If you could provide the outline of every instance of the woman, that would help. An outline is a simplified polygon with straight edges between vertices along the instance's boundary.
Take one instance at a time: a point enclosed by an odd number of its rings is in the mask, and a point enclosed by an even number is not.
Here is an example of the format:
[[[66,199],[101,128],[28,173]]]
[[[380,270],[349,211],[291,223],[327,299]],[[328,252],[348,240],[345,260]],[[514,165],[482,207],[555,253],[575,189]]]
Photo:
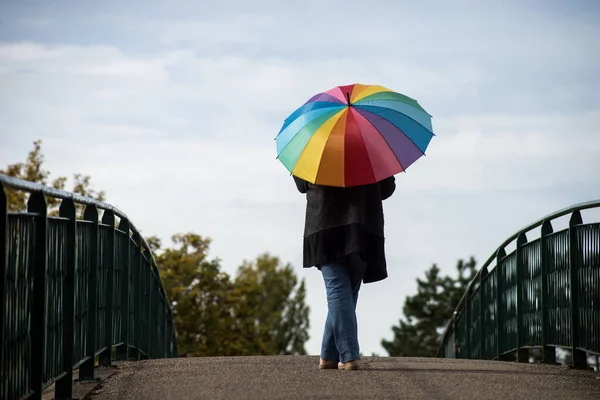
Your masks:
[[[336,368],[349,370],[358,369],[359,350],[357,324],[355,310],[361,282],[368,283],[386,279],[387,273],[384,246],[384,224],[382,202],[393,194],[395,187],[395,180],[393,176],[375,184],[345,188],[315,185],[294,176],[298,191],[306,194],[307,202],[304,238],[303,264],[305,268],[316,266],[322,273],[325,283],[328,307],[328,312],[322,342],[319,368],[324,369]]]

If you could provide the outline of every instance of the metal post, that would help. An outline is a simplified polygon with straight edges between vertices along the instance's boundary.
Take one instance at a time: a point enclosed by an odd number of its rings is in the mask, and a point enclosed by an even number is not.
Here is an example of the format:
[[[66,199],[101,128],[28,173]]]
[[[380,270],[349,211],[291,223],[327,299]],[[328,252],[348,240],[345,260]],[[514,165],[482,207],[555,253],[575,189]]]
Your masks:
[[[471,339],[470,341],[472,326],[472,317],[470,309],[470,299],[472,292],[472,288],[471,284],[469,284],[466,291],[464,307],[464,312],[463,317],[466,321],[466,328],[463,332],[463,335],[465,335],[465,347],[464,358],[468,359],[472,358],[471,345]]]
[[[164,357],[171,357],[170,346],[171,339],[169,335],[169,320],[170,316],[169,311],[170,310],[167,296],[165,291],[163,289],[163,299],[164,299],[163,303],[164,311],[163,310],[164,318],[164,346],[163,350],[164,354]]]
[[[170,319],[169,321],[170,315],[169,313],[166,309],[165,315],[166,313],[165,320],[166,318],[165,328],[166,326],[165,335],[165,350],[167,354],[167,357],[172,357],[172,349],[171,342],[172,344],[171,330],[170,326],[171,328]]]
[[[166,311],[166,297],[163,292],[161,286],[160,290],[161,306],[161,314],[162,318],[160,322],[163,326],[163,331],[162,329],[163,334],[162,341],[160,344],[160,357],[163,358],[168,357],[167,350],[167,320],[168,314]]]
[[[168,312],[169,310],[170,320],[170,329],[171,333],[170,338],[170,351],[171,357],[178,357],[177,332],[176,334],[175,326],[174,315],[170,305],[169,304]]]
[[[504,313],[502,305],[502,296],[504,293],[504,273],[501,262],[506,256],[506,252],[504,248],[498,248],[496,256],[496,265],[495,269],[496,275],[496,284],[497,288],[496,295],[496,330],[497,334],[496,341],[496,360],[501,360],[503,357],[503,346],[505,343],[505,327],[502,323],[504,320]]]
[[[148,288],[148,272],[145,267],[144,260],[142,253],[141,236],[138,235],[139,253],[139,271],[137,284],[138,290],[136,291],[137,295],[135,299],[136,304],[138,327],[136,330],[137,337],[138,339],[139,359],[144,358],[147,354],[147,350],[145,341],[146,337],[146,333],[145,331],[149,329],[146,312],[147,304],[149,299]]]
[[[91,262],[87,276],[88,278],[88,289],[87,293],[88,307],[88,329],[86,333],[87,339],[84,358],[88,357],[81,365],[79,369],[79,380],[95,380],[94,376],[96,341],[97,317],[97,271],[99,263],[99,258],[98,211],[96,206],[87,205],[84,211],[83,220],[91,222],[93,226],[89,240],[91,244],[90,249],[90,254]]]
[[[141,321],[142,317],[141,306],[141,299],[145,284],[144,286],[143,272],[141,267],[142,265],[142,249],[139,232],[133,230],[132,239],[133,243],[138,246],[135,252],[135,258],[131,262],[133,270],[134,284],[134,323],[135,345],[134,356],[137,361],[142,357],[140,353],[142,343],[141,342],[142,335],[141,328]]]
[[[485,311],[484,309],[487,304],[486,302],[487,296],[484,283],[487,276],[488,272],[487,268],[483,268],[480,273],[479,278],[479,288],[478,288],[480,296],[479,300],[479,311],[480,333],[479,341],[480,351],[480,359],[488,359],[485,349],[486,330]]]
[[[456,322],[457,312],[456,309],[453,313],[451,321],[452,330],[453,344],[452,349],[453,347],[453,358],[460,358],[460,349],[459,347],[458,349],[456,337],[457,339],[456,332]]]
[[[147,354],[148,358],[154,358],[154,340],[155,332],[157,328],[156,322],[154,316],[157,311],[157,304],[156,300],[157,294],[155,284],[155,275],[150,262],[146,264],[148,272],[149,278],[149,287],[150,291],[148,300],[150,305],[147,308],[147,322],[148,326],[147,339]],[[151,260],[151,255],[149,255],[150,260]]]
[[[146,263],[143,254],[143,248],[141,234],[138,239],[140,248],[140,288],[138,308],[140,315],[140,328],[143,320],[144,324],[144,329],[139,329],[139,346],[142,351],[140,357],[150,358],[149,335],[153,327],[150,324],[149,312],[152,305],[152,292],[151,271],[149,267]]]
[[[130,232],[130,225],[128,219],[122,218],[119,224],[118,229],[126,234],[126,245],[121,250],[122,252],[120,261],[121,265],[121,328],[120,336],[123,344],[116,349],[116,355],[118,360],[127,360],[128,356],[129,338],[128,334],[129,330],[129,285],[130,263],[131,265],[129,246],[130,248],[130,240],[129,236]]]
[[[152,256],[150,250],[148,250],[150,260],[149,267],[151,279],[151,297],[152,301],[149,310],[149,325],[150,339],[148,349],[150,358],[158,357],[157,353],[157,344],[159,336],[158,322],[158,310],[160,306],[160,276],[157,270],[153,267],[152,260]]]
[[[159,329],[159,325],[163,323],[161,318],[162,312],[159,310],[162,306],[161,297],[160,280],[160,276],[157,269],[151,263],[150,266],[154,274],[154,306],[152,310],[152,318],[154,322],[154,331],[152,342],[152,358],[161,358],[160,334],[161,330]]]
[[[105,349],[99,356],[99,364],[105,367],[112,366],[112,344],[113,322],[113,288],[115,256],[115,220],[114,213],[109,210],[105,210],[102,219],[102,224],[111,228],[107,237],[102,250],[104,253],[104,267],[106,270],[106,284],[104,296],[105,298],[105,323],[104,342],[100,345]]]
[[[47,207],[44,195],[40,192],[32,192],[27,203],[27,212],[36,214],[35,225],[35,240],[33,282],[33,306],[31,322],[31,359],[24,362],[31,362],[31,388],[33,392],[30,399],[41,399],[43,390],[44,378],[43,374],[45,357],[46,319],[45,307],[46,291],[47,255]]]
[[[571,315],[571,348],[572,356],[571,360],[572,367],[579,368],[585,368],[587,364],[586,352],[579,349],[580,334],[579,301],[579,279],[578,274],[580,266],[580,247],[577,238],[576,226],[583,223],[580,211],[576,210],[571,215],[568,231],[569,233],[569,259],[570,281]]]
[[[166,309],[166,317],[167,321],[166,324],[166,330],[165,335],[166,339],[166,345],[165,347],[169,358],[173,357],[173,350],[172,341],[173,343],[172,334],[172,316],[168,309],[167,311]]]
[[[0,317],[0,340],[4,340],[5,334],[5,313],[13,313],[14,311],[6,309],[6,272],[8,259],[7,248],[7,241],[8,219],[7,213],[8,209],[7,198],[2,184],[0,182],[0,310],[2,310],[2,314]],[[6,356],[4,346],[0,346],[0,398],[8,398],[7,389],[8,377],[6,371],[7,367],[4,362]]]
[[[516,246],[516,316],[517,322],[516,345],[516,362],[528,363],[529,357],[528,349],[522,348],[523,344],[523,299],[522,301],[523,293],[523,278],[524,272],[522,248],[527,242],[526,233],[522,232],[518,235]]]
[[[548,236],[553,233],[553,228],[550,220],[546,220],[542,225],[541,230],[540,246],[541,278],[541,301],[542,319],[541,323],[542,337],[542,363],[555,364],[556,360],[555,348],[548,346],[549,342],[549,295],[548,280],[549,258],[550,254],[547,251]]]
[[[65,271],[64,286],[64,295],[62,303],[64,323],[63,321],[62,355],[63,357],[63,367],[66,374],[56,382],[55,389],[55,400],[71,399],[72,395],[73,365],[74,323],[75,283],[75,275],[77,248],[76,224],[76,210],[74,202],[70,199],[66,199],[61,202],[59,210],[60,217],[69,219],[66,234],[62,240],[66,241],[68,245],[68,251],[65,255],[64,264]]]

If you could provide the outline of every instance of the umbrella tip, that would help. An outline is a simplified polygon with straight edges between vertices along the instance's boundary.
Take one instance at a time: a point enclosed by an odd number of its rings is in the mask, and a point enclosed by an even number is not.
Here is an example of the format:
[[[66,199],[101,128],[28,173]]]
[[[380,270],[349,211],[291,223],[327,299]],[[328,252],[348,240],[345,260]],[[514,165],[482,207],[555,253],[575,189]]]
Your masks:
[[[348,91],[346,91],[347,104],[348,106],[352,105],[350,103],[350,96]]]

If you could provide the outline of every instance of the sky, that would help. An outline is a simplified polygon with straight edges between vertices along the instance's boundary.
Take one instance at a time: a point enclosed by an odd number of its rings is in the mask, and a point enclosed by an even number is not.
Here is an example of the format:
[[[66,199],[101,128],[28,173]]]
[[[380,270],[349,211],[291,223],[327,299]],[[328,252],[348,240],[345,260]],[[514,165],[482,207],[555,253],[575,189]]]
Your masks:
[[[305,200],[276,156],[274,139],[287,116],[316,93],[350,83],[379,84],[414,98],[433,116],[434,137],[425,156],[397,177],[397,191],[384,205],[389,279],[362,286],[357,312],[362,353],[386,355],[379,341],[392,338],[391,328],[401,317],[404,298],[416,292],[416,279],[435,262],[445,273],[454,274],[457,259],[473,256],[483,263],[510,234],[547,214],[573,204],[600,198],[600,52],[600,3],[593,1],[469,1],[465,0],[379,1],[277,1],[273,0],[204,2],[176,0],[93,1],[89,0],[0,0],[0,166],[24,160],[34,140],[42,139],[47,168],[54,177],[79,173],[91,175],[93,188],[106,191],[107,201],[125,212],[145,236],[158,235],[167,246],[173,233],[193,232],[212,238],[211,256],[221,258],[224,270],[233,274],[243,260],[250,260],[266,251],[295,266],[298,276],[306,280],[311,319],[308,354],[318,354],[326,310],[325,288],[318,270],[301,268]],[[598,213],[584,213],[584,219],[599,218]]]

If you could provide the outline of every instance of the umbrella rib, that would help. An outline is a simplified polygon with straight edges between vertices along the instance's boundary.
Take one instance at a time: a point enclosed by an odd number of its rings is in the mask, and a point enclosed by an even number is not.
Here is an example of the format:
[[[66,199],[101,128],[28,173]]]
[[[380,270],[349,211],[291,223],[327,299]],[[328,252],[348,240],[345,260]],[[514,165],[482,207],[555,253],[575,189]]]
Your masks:
[[[360,134],[360,137],[364,147],[365,147],[365,151],[368,154],[367,144],[365,142],[364,136],[362,131],[361,130],[359,125],[357,123],[357,128]],[[373,181],[377,180],[376,179],[375,176],[375,172],[372,165],[370,157],[367,156],[368,161],[370,170],[373,177]],[[373,126],[378,133],[379,131]],[[368,120],[367,121],[368,123],[372,125]],[[354,117],[356,121],[356,117],[352,116]],[[387,140],[386,143],[387,145]]]
[[[327,119],[322,122],[324,123],[339,112],[339,110],[335,111],[337,112],[331,112],[323,114],[311,120],[304,125],[295,133],[290,137],[290,139],[281,150],[281,151],[278,152],[276,159],[280,158],[279,157],[292,141],[296,135],[304,129],[311,123],[325,115],[332,114]]]
[[[309,112],[314,111],[318,109],[324,109],[337,107],[340,108],[344,107],[346,105],[342,104],[330,103],[330,105],[325,106],[314,109],[298,114],[293,120],[289,120],[289,117],[284,120],[284,125],[280,131],[274,139],[275,141],[278,137],[285,129],[299,118]],[[292,113],[292,115],[294,114],[304,107],[312,103],[305,103],[304,105],[300,107]]]
[[[410,102],[406,102],[398,99],[370,99],[371,97],[385,92],[374,93],[359,100],[354,103],[358,106],[365,103],[376,101],[383,101],[381,100],[393,101],[405,104],[428,115],[431,119],[432,115],[428,112],[419,104],[417,100],[393,91],[388,92],[400,95],[414,102],[414,104]]]
[[[398,161],[398,162],[406,174],[406,169],[409,168],[404,166],[391,146],[386,138],[377,127],[373,124],[371,122],[368,117],[362,113],[366,113],[385,120],[386,119],[376,114],[360,108],[356,107],[357,110],[380,134]],[[421,154],[421,155],[426,156],[425,152],[420,149],[409,136],[405,134],[402,130],[390,122],[388,121],[391,124],[415,146]]]
[[[324,121],[323,122],[311,135],[306,144],[298,156],[296,162],[301,159],[302,156],[306,150],[309,146],[310,141],[313,140],[314,137],[317,131],[325,124],[333,118],[334,118],[343,110],[340,110],[332,115]],[[328,135],[327,139],[323,148],[323,150],[320,155],[320,159],[321,159],[325,148],[329,139],[330,135]],[[290,140],[282,150],[281,152],[283,152],[287,146],[292,141]],[[319,168],[317,168],[317,172],[315,175],[315,181],[316,183],[316,178],[318,175]],[[293,169],[292,167],[292,172],[295,168],[295,165]],[[337,120],[336,123],[337,125]]]
[[[366,98],[373,95],[381,93],[390,92],[394,93],[394,92],[387,88],[380,85],[366,85],[360,91],[355,94],[353,92],[353,97],[355,98],[359,96],[364,92],[369,89],[374,87],[378,87],[380,90],[369,95],[365,97]],[[356,102],[357,103],[363,100],[364,98],[362,98],[358,100],[355,100]]]
[[[386,145],[394,156],[402,169],[402,172],[405,172],[405,168],[404,166],[398,157],[398,155],[396,154],[386,138],[382,133],[373,123],[360,112],[360,110],[357,110],[365,119],[379,134],[382,138],[386,144]],[[402,132],[403,135],[404,133],[398,129],[399,132]]]
[[[342,114],[328,135],[320,155],[320,160],[322,160],[328,145],[332,137],[332,133],[335,128],[342,120],[347,118],[349,111],[348,107],[344,109]],[[321,170],[322,164],[320,162],[315,175],[315,184],[318,180]],[[342,165],[341,169],[343,177],[345,179],[344,161],[342,161]],[[344,179],[341,180],[344,182]],[[342,154],[344,156],[343,151]],[[346,121],[343,122],[346,123]]]
[[[398,127],[390,122],[388,121],[391,124],[395,126],[398,130],[400,132],[416,147],[423,156],[426,156],[425,152],[422,150],[420,148],[407,134]],[[362,109],[359,107],[354,107],[357,108],[362,115],[362,111],[375,116],[376,116],[383,119],[387,121],[387,119],[374,113],[364,109]],[[434,136],[436,135],[434,133],[427,129],[428,128],[423,127],[425,129],[429,132]],[[402,115],[405,116],[405,114],[403,114],[391,109],[388,110],[390,110],[397,113]],[[380,107],[378,107],[384,109],[386,108]],[[407,118],[411,118],[409,117],[407,116]]]
[[[385,107],[373,105],[364,104],[366,105],[358,104],[354,104],[354,107],[362,110],[367,112],[371,111],[365,109],[364,107],[369,107],[376,108],[384,110],[389,110],[406,117],[410,119],[421,126],[429,132],[434,136],[437,136],[431,130],[410,116],[398,111],[388,107]],[[371,112],[372,114],[376,114],[374,113]]]
[[[356,93],[352,93],[353,96],[351,97],[358,97],[359,95],[370,87],[371,86],[367,85],[364,87],[359,91],[355,94]],[[358,101],[360,101],[359,99]]]

